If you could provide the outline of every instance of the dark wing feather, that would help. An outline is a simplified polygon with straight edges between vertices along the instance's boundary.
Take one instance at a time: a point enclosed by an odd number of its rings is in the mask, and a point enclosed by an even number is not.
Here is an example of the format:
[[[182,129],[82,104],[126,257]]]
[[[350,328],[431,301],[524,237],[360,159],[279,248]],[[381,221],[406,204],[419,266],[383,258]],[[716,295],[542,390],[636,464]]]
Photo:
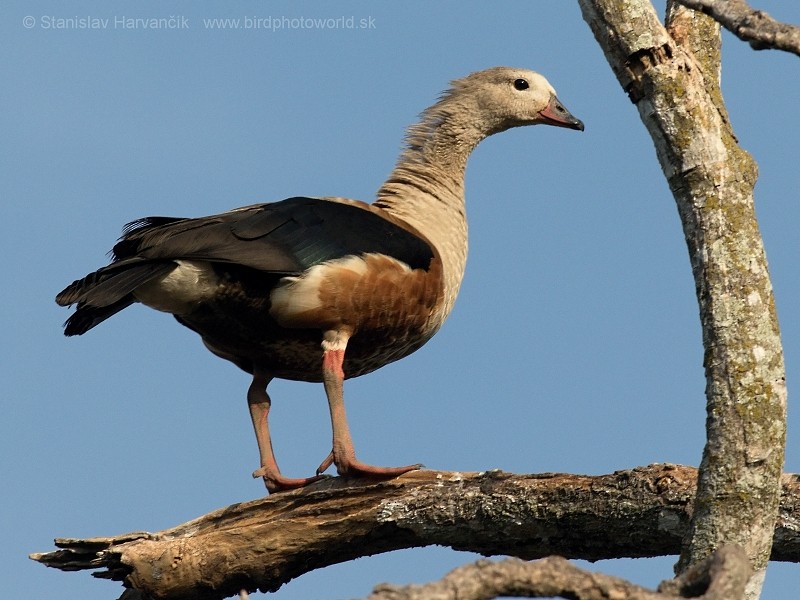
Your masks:
[[[138,250],[140,241],[134,233],[157,228],[163,228],[164,226],[191,220],[192,219],[167,217],[152,216],[143,218],[127,223],[123,228],[123,234],[112,249],[111,254],[114,261],[135,256]]]
[[[418,236],[379,215],[359,206],[316,198],[295,197],[278,202],[252,206],[217,215],[193,219],[172,219],[164,217],[152,217],[129,224],[128,231],[113,249],[113,255],[118,260],[135,256],[141,259],[156,260],[194,259],[226,264],[235,264],[271,273],[299,273],[315,264],[353,254],[373,252],[389,255],[408,264],[413,268],[427,268],[433,255],[431,246]]]
[[[346,256],[367,253],[379,253],[387,255],[406,263],[411,267],[427,269],[433,256],[433,250],[427,242],[413,233],[369,210],[356,205],[329,201],[322,199],[296,197],[266,205],[238,221],[230,230],[235,237],[256,247],[264,243],[277,246],[301,266],[303,270],[321,262]],[[272,271],[267,255],[259,254],[257,263],[247,265],[260,270]]]
[[[133,302],[132,292],[139,286],[174,269],[176,260],[205,260],[220,266],[235,265],[273,274],[297,274],[320,262],[366,253],[381,253],[406,263],[412,268],[428,269],[434,253],[427,241],[400,226],[361,206],[316,198],[295,197],[274,203],[250,206],[213,216],[197,218],[148,217],[127,224],[122,237],[112,250],[113,262],[67,287],[55,299],[61,305],[78,304],[78,309],[67,323],[67,335],[81,334]]]

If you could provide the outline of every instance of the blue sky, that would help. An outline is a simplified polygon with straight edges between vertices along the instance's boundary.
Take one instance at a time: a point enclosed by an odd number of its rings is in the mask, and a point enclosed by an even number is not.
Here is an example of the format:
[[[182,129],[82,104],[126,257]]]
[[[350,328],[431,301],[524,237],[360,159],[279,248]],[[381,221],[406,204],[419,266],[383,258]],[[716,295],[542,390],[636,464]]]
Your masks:
[[[533,68],[548,77],[566,106],[587,124],[585,133],[542,127],[509,131],[484,142],[471,157],[466,178],[471,250],[464,284],[453,314],[440,333],[414,356],[345,385],[348,410],[359,457],[374,464],[398,465],[419,462],[438,470],[603,473],[659,461],[698,465],[704,441],[704,384],[701,339],[692,277],[677,213],[639,115],[621,91],[575,2],[543,0],[496,3],[347,3],[232,2],[201,6],[191,2],[6,2],[0,10],[0,121],[5,152],[0,157],[0,224],[4,266],[1,436],[3,540],[0,569],[4,597],[110,599],[122,593],[118,584],[46,569],[26,559],[28,553],[52,549],[52,539],[164,529],[226,505],[264,495],[262,483],[249,477],[259,460],[246,406],[247,375],[206,351],[196,336],[166,315],[134,306],[80,338],[63,338],[60,325],[69,314],[52,300],[67,283],[102,265],[124,223],[146,215],[197,216],[295,195],[340,195],[369,201],[396,161],[404,131],[453,79],[496,64]],[[800,278],[796,265],[799,222],[796,118],[800,86],[796,56],[755,51],[726,34],[724,44],[723,91],[736,133],[760,165],[756,207],[767,249],[784,340],[790,397],[787,471],[800,472],[800,420],[793,406],[800,369]],[[274,599],[364,597],[377,582],[425,582],[474,557],[439,547],[381,555],[307,574],[273,594]],[[308,476],[329,450],[330,431],[322,386],[275,381],[273,433],[277,458],[287,476]],[[364,29],[214,29],[204,19],[352,17]],[[651,586],[670,575],[674,558],[600,562],[591,567]],[[796,589],[798,566],[775,564],[769,569],[764,600],[783,598]],[[753,1],[778,18],[800,23],[800,6],[775,0]],[[127,19],[173,18],[180,28],[153,30],[127,26]],[[62,29],[57,18],[108,19],[102,29]]]

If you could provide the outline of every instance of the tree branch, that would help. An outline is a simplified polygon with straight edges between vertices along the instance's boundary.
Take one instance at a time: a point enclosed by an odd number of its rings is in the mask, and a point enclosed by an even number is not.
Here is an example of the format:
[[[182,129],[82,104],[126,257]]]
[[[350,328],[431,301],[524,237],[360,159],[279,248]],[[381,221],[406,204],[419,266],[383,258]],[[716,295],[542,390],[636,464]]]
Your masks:
[[[587,476],[560,474],[516,475],[494,471],[485,473],[413,472],[394,480],[369,484],[338,478],[322,481],[306,488],[231,506],[159,533],[137,532],[118,536],[83,539],[56,539],[57,550],[30,556],[43,564],[66,571],[103,569],[94,576],[120,581],[140,592],[136,599],[215,600],[249,590],[274,591],[288,581],[314,569],[381,552],[437,544],[488,555],[510,555],[529,560],[556,554],[592,560],[677,554],[688,527],[696,481],[696,469],[674,465],[653,465],[601,476]],[[800,477],[786,474],[780,518],[775,533],[774,560],[800,562]]]
[[[698,27],[690,27],[687,21],[701,15],[676,15],[671,20],[672,36],[660,22],[649,0],[579,0],[584,15],[621,84],[635,105],[655,144],[657,156],[676,201],[688,247],[698,297],[705,352],[707,411],[707,442],[704,451],[692,524],[679,564],[680,571],[703,558],[725,542],[744,547],[755,569],[749,593],[755,596],[769,556],[779,491],[779,480],[784,458],[786,394],[783,354],[766,258],[755,215],[753,193],[757,172],[756,162],[738,145],[725,112],[718,83],[717,34],[699,20]]]
[[[742,40],[748,42],[752,48],[757,50],[770,49],[782,50],[800,56],[800,27],[777,21],[765,12],[751,8],[745,0],[675,0],[688,8],[699,11],[710,16],[732,33]]]
[[[576,600],[665,600],[673,598],[694,598],[700,600],[728,600],[741,597],[750,574],[749,562],[743,551],[737,547],[724,547],[680,578],[662,583],[657,593],[615,577],[583,570],[560,557],[549,557],[536,562],[525,562],[518,559],[508,559],[497,562],[482,560],[457,568],[440,581],[424,585],[395,586],[386,584],[378,586],[366,600],[486,600],[502,596],[525,597],[561,597]]]

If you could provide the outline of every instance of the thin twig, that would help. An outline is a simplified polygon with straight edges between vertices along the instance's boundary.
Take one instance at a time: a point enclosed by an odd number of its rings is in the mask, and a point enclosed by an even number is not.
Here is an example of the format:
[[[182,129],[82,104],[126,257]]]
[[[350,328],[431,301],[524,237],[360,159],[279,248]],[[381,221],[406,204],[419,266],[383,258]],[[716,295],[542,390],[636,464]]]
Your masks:
[[[712,17],[733,34],[747,42],[756,50],[769,49],[778,49],[800,56],[800,27],[778,21],[763,11],[752,8],[745,0],[675,0],[681,4],[687,7],[704,13]]]

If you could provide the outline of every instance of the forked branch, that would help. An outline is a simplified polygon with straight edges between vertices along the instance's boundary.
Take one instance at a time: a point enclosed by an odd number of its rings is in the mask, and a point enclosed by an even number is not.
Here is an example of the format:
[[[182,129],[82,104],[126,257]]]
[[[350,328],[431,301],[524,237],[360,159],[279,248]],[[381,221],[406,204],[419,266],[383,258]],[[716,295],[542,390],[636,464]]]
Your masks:
[[[744,0],[675,0],[682,5],[709,15],[729,31],[744,41],[748,42],[752,48],[757,50],[770,49],[782,50],[800,56],[800,27],[778,21],[765,12],[753,8]]]
[[[179,526],[156,533],[138,532],[119,536],[55,540],[59,550],[33,555],[32,559],[62,570],[101,570],[95,576],[121,581],[142,593],[141,598],[211,600],[238,594],[241,589],[269,591],[311,570],[360,557],[393,550],[437,544],[488,555],[510,555],[529,560],[553,555],[594,560],[609,558],[677,555],[689,522],[692,498],[696,484],[696,469],[674,465],[653,465],[601,476],[557,474],[519,475],[499,472],[469,473],[418,471],[394,480],[371,484],[357,483],[339,478],[322,481],[302,489],[224,508]],[[800,562],[800,478],[785,475],[783,500],[772,559]]]

